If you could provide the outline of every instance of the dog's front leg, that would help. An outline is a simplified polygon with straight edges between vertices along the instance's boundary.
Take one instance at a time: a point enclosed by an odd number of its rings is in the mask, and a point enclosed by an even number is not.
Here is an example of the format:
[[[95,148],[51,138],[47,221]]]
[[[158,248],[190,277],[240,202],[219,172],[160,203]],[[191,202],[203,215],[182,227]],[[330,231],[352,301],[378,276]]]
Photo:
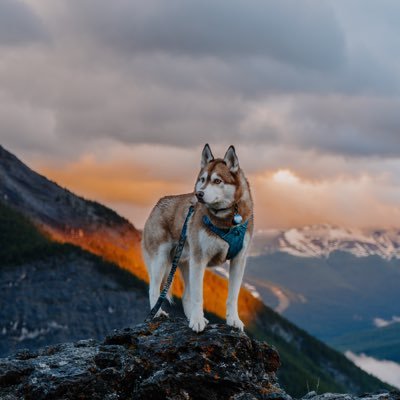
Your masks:
[[[246,263],[246,251],[242,250],[236,257],[232,259],[230,263],[229,280],[229,285],[227,303],[227,312],[226,316],[227,324],[231,326],[235,327],[243,331],[244,327],[243,323],[240,319],[238,313],[238,298],[243,277]]]
[[[199,261],[195,261],[195,259],[191,258],[190,263],[189,269],[190,289],[190,319],[189,326],[194,332],[199,332],[203,331],[208,321],[204,318],[203,305],[203,284],[205,268],[205,264]]]

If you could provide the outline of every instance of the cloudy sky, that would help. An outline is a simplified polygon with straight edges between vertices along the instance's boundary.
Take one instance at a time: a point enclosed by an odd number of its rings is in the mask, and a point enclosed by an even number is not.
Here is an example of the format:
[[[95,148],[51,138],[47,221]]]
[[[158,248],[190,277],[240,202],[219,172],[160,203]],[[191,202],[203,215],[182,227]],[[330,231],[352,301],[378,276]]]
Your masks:
[[[34,168],[82,195],[107,203],[141,227],[153,204],[162,195],[191,191],[199,168],[201,148],[208,141],[216,156],[222,156],[229,145],[234,143],[242,166],[250,180],[256,205],[257,228],[283,228],[313,223],[330,223],[355,227],[400,226],[400,42],[400,3],[396,0],[302,0],[145,0],[0,0],[0,143]]]

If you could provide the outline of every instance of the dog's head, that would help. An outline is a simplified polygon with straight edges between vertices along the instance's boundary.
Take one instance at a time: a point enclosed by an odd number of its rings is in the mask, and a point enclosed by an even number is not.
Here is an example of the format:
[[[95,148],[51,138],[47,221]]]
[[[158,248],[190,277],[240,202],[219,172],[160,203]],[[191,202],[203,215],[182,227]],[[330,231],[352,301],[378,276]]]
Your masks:
[[[199,202],[203,203],[207,206],[216,209],[221,209],[231,207],[235,201],[235,194],[238,187],[238,181],[239,163],[234,146],[231,145],[226,152],[223,159],[219,158],[215,159],[208,144],[206,144],[202,152],[201,163],[201,168],[195,186],[195,193]]]

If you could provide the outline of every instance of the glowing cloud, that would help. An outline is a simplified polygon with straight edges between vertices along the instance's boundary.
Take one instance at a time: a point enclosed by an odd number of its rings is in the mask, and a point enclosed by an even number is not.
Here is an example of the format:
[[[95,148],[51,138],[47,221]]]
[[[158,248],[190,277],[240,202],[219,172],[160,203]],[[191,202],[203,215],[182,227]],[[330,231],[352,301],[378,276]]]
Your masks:
[[[299,178],[293,174],[290,170],[286,169],[281,169],[274,173],[272,177],[273,180],[278,183],[289,184],[294,184],[299,182]]]

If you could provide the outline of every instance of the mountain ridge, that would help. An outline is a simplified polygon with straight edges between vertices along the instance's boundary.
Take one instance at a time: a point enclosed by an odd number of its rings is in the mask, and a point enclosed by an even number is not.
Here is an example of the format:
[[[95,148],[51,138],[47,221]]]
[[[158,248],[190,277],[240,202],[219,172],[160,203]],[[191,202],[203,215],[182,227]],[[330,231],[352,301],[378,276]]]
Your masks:
[[[358,257],[364,257],[376,255],[386,260],[396,259],[400,259],[400,228],[382,229],[368,229],[348,228],[327,224],[320,224],[316,225],[307,225],[303,227],[284,230],[277,230],[273,229],[260,231],[256,232],[252,252],[253,255],[269,254],[276,252],[284,252],[299,257],[305,257],[326,258],[336,251],[341,251],[350,253]]]

